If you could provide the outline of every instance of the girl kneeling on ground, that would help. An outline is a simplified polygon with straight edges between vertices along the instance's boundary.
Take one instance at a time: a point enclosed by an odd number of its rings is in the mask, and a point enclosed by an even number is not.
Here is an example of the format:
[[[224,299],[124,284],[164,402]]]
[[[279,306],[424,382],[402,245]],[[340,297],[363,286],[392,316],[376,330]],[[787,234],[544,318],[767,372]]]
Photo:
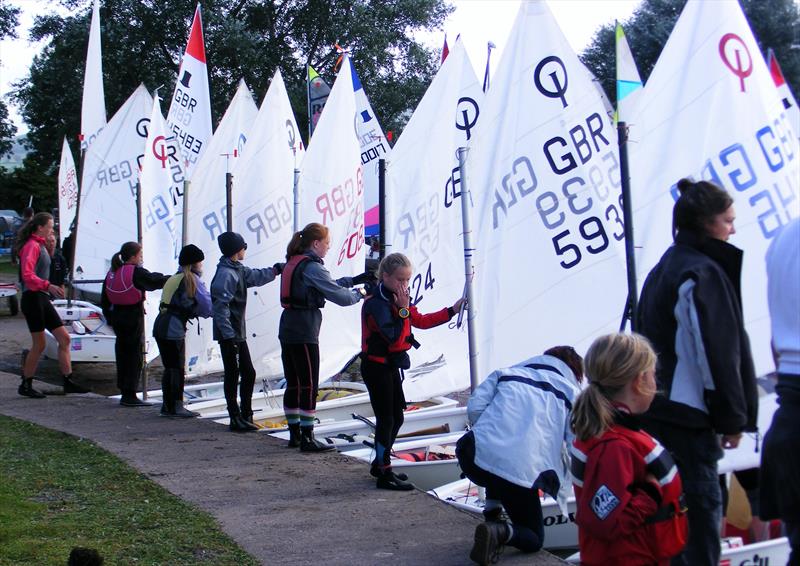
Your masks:
[[[640,335],[610,334],[596,339],[585,356],[585,369],[590,385],[578,397],[573,411],[572,424],[576,437],[571,451],[572,471],[577,507],[576,517],[582,565],[624,564],[635,565],[668,564],[670,558],[680,553],[687,539],[687,516],[682,500],[682,484],[676,465],[668,451],[640,427],[639,416],[647,411],[656,393],[655,370],[656,356],[649,342]]]
[[[185,339],[187,322],[193,318],[209,318],[212,314],[212,304],[210,295],[201,278],[204,256],[203,251],[192,243],[181,249],[179,256],[179,271],[168,279],[164,287],[158,315],[154,323],[153,335],[157,343],[164,368],[162,380],[162,399],[161,416],[184,418],[195,417],[199,414],[183,407],[183,398],[185,379]]]
[[[376,421],[375,438],[376,457],[371,464],[370,474],[377,478],[377,488],[402,491],[415,489],[404,475],[395,475],[392,470],[390,456],[392,447],[403,422],[406,403],[402,386],[401,370],[410,369],[410,359],[407,352],[413,345],[418,346],[411,332],[411,326],[422,329],[432,328],[447,322],[461,309],[464,299],[458,299],[454,305],[430,314],[421,314],[411,305],[408,286],[412,276],[412,264],[404,254],[394,253],[383,258],[378,269],[378,284],[366,299],[362,309],[362,338],[361,373],[368,390]]]

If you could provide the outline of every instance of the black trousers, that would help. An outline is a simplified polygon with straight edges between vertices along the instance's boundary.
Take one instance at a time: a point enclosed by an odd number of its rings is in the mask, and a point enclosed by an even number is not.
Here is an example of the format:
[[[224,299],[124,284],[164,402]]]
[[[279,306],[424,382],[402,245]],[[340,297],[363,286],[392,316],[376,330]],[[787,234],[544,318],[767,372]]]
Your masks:
[[[179,370],[182,376],[185,371],[185,340],[176,340],[156,339],[160,354],[162,363],[165,370]]]
[[[139,388],[139,380],[143,364],[143,353],[144,325],[143,316],[138,312],[131,310],[130,312],[126,311],[115,314],[110,322],[116,335],[115,348],[117,376],[117,387],[124,393],[135,393]]]
[[[541,549],[544,541],[544,527],[541,503],[537,489],[517,485],[481,468],[475,464],[475,441],[473,432],[469,432],[457,442],[456,453],[461,469],[468,478],[478,485],[486,488],[486,498],[500,500],[512,523],[513,535],[508,544],[525,552],[535,552]]]
[[[389,464],[390,458],[390,452],[399,431],[404,421],[404,412],[406,405],[400,372],[398,368],[378,363],[362,358],[361,369],[362,377],[367,387],[375,417],[376,426],[375,435],[376,442],[380,444],[383,450],[377,449],[379,463]]]
[[[287,413],[309,414],[315,412],[319,385],[320,354],[318,344],[298,344],[281,342],[281,354],[286,382],[286,390],[284,394],[284,408]]]
[[[252,413],[252,397],[256,373],[254,369],[246,341],[237,342],[228,340],[219,342],[224,368],[224,393],[229,414],[239,414],[239,406],[237,402],[236,393],[240,375],[242,380],[239,386],[239,396],[241,400],[241,413],[245,415]]]

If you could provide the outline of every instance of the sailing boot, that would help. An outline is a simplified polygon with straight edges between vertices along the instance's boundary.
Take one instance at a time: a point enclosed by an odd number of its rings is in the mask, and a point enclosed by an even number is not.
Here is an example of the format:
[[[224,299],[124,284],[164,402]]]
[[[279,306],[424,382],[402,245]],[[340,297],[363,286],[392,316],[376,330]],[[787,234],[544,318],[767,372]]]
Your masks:
[[[229,419],[229,430],[236,432],[249,432],[258,430],[258,427],[244,420],[242,417],[238,407],[234,409],[228,408]]]
[[[191,418],[198,417],[199,413],[189,410],[184,407],[183,394],[184,393],[185,377],[182,370],[173,368],[171,381],[172,389],[171,393],[173,405],[173,416],[177,418]]]
[[[88,393],[91,391],[75,383],[72,379],[72,374],[62,376],[62,382],[64,394],[79,393]]]
[[[382,489],[398,491],[410,491],[415,489],[415,485],[398,477],[390,468],[386,468],[383,472],[377,479],[376,486],[378,489]]]
[[[300,427],[300,452],[323,452],[333,450],[335,450],[335,446],[326,444],[315,439],[313,432],[313,426],[306,427]]]
[[[287,446],[289,448],[297,448],[301,446],[301,429],[299,423],[293,423],[288,425],[290,436]]]
[[[33,388],[32,384],[33,378],[29,378],[21,377],[21,383],[18,389],[18,394],[24,396],[39,399],[47,397],[42,393]]]
[[[165,368],[163,373],[161,386],[162,392],[162,402],[160,412],[160,416],[167,417],[171,417],[175,414],[174,410],[173,387],[172,381],[173,377],[170,369]]]
[[[149,402],[141,400],[137,396],[135,390],[123,390],[122,395],[120,401],[120,405],[126,407],[133,407],[135,408],[151,406],[154,404]]]
[[[506,522],[483,522],[476,527],[474,538],[474,544],[470,554],[470,559],[482,566],[496,563],[505,545],[509,539],[511,532],[509,526]]]
[[[382,474],[382,469],[391,469],[390,454],[388,458],[384,458],[383,466],[380,465],[376,457],[371,463],[370,470],[370,475],[378,479]],[[396,477],[403,481],[409,480],[407,474],[400,472],[393,472]]]

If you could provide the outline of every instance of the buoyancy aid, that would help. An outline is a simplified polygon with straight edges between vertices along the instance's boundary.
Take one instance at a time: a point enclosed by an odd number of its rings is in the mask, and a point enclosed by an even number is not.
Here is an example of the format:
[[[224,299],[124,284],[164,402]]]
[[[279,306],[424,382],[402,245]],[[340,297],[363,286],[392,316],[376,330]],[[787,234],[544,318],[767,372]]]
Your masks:
[[[162,291],[161,301],[159,307],[159,312],[164,314],[168,312],[180,318],[185,324],[192,316],[192,309],[181,308],[177,304],[173,304],[173,299],[175,295],[185,288],[184,281],[185,273],[177,273],[169,278],[165,284]]]
[[[675,462],[667,450],[646,432],[615,424],[601,436],[584,441],[576,438],[571,449],[571,468],[578,506],[579,524],[581,512],[602,516],[606,509],[610,513],[614,505],[602,478],[594,478],[592,485],[598,488],[595,493],[583,493],[585,483],[591,480],[583,476],[594,449],[605,443],[618,440],[623,442],[633,449],[646,473],[652,474],[659,483],[661,491],[661,502],[656,512],[647,518],[642,528],[630,539],[601,540],[581,533],[581,552],[587,556],[604,557],[625,555],[625,546],[632,550],[649,552],[655,559],[661,560],[675,556],[682,550],[688,538],[688,521],[682,495],[682,486]],[[604,467],[610,475],[617,473],[612,464]]]
[[[105,281],[105,290],[110,303],[117,305],[134,305],[144,301],[144,292],[134,286],[133,279],[134,271],[136,266],[132,264],[125,264],[116,270],[110,270],[107,275]]]
[[[301,277],[305,270],[314,259],[308,255],[298,254],[290,258],[285,265],[281,273],[281,287],[280,296],[281,306],[286,309],[292,308],[299,309],[322,308],[325,304],[325,299],[316,289],[312,289],[300,284]],[[301,290],[304,286],[305,291]]]

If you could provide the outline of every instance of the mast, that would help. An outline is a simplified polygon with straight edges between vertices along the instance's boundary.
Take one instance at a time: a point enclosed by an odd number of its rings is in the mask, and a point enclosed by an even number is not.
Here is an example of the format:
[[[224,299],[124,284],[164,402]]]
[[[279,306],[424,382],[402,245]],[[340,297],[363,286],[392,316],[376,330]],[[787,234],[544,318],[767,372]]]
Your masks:
[[[469,203],[471,199],[467,179],[467,167],[468,147],[459,147],[458,154],[461,184],[461,204],[463,235],[463,249],[465,273],[465,291],[468,307],[467,313],[470,380],[470,388],[473,393],[479,384],[477,358],[477,345],[475,319],[476,311],[474,302],[473,283],[474,268],[473,263],[473,255],[475,251],[472,242],[471,222],[469,212]]]

